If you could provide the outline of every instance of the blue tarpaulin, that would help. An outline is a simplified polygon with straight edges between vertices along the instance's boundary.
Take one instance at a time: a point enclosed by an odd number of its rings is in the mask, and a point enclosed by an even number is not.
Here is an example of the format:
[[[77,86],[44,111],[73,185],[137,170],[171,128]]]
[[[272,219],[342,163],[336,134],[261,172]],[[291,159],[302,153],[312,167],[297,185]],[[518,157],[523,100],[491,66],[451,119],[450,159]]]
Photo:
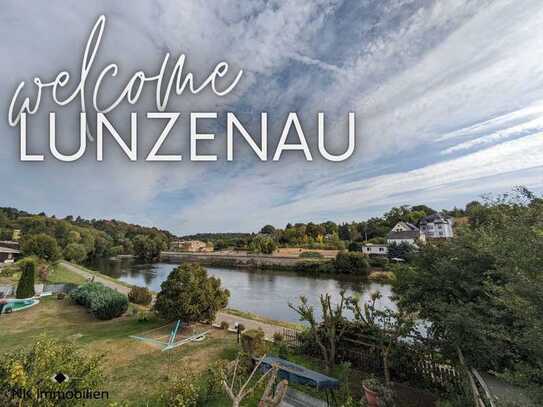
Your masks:
[[[289,381],[289,383],[297,383],[310,386],[315,387],[319,390],[331,389],[335,389],[339,388],[339,381],[336,379],[298,365],[280,358],[270,356],[264,358],[260,366],[259,370],[264,373],[268,371],[273,365],[277,365],[279,369],[278,376],[281,379],[285,379]],[[259,359],[254,359],[258,362]]]

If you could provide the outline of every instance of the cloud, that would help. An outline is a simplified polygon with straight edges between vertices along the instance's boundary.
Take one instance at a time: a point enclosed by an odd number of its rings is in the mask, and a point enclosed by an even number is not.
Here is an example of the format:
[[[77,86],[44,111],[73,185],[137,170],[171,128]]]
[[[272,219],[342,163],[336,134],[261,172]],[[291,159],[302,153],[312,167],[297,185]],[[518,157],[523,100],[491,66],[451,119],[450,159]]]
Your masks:
[[[166,52],[187,54],[187,69],[202,75],[221,59],[229,62],[233,70],[243,68],[245,75],[235,92],[223,98],[205,94],[175,98],[169,109],[182,112],[182,121],[165,149],[187,153],[188,111],[218,111],[217,139],[210,149],[224,153],[224,111],[233,111],[257,135],[259,112],[270,112],[270,151],[274,147],[287,112],[299,111],[313,151],[316,146],[316,112],[326,111],[327,145],[340,151],[345,144],[347,111],[356,111],[359,134],[356,154],[345,163],[333,164],[318,159],[308,164],[291,152],[279,163],[260,163],[243,144],[238,145],[236,162],[159,164],[127,161],[118,148],[110,144],[105,162],[96,164],[92,145],[83,161],[68,165],[49,160],[41,164],[19,163],[17,132],[0,122],[0,171],[10,181],[0,195],[0,204],[61,215],[74,214],[90,217],[113,217],[167,227],[180,234],[208,230],[254,230],[266,223],[330,218],[340,220],[365,217],[389,206],[411,202],[461,204],[462,200],[523,183],[536,189],[542,187],[536,176],[543,161],[542,131],[543,75],[543,10],[537,0],[454,1],[408,0],[365,1],[345,0],[292,1],[284,0],[223,1],[135,0],[128,6],[110,2],[51,1],[47,2],[5,0],[0,21],[0,54],[6,56],[0,69],[0,93],[10,95],[18,81],[38,75],[50,78],[63,68],[77,75],[84,44],[97,15],[106,14],[108,21],[97,67],[113,62],[119,63],[120,75],[110,82],[104,97],[112,97],[135,70],[157,71]],[[37,151],[47,150],[46,113],[54,107],[46,100],[41,114],[31,120],[31,148]],[[74,148],[73,136],[77,130],[77,106],[59,113],[59,133],[67,151]],[[146,123],[141,147],[144,152],[159,134],[159,123]],[[111,118],[121,131],[126,131],[131,106],[124,106]],[[152,92],[146,90],[143,102],[135,108],[140,114],[153,109]],[[8,96],[0,98],[0,112],[7,112]]]

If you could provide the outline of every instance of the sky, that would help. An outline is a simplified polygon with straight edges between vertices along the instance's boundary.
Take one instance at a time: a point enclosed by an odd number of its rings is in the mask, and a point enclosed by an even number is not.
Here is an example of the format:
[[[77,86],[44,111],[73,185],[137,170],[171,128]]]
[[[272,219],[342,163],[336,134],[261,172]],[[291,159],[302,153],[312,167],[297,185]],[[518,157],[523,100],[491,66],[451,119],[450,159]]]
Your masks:
[[[3,0],[0,6],[0,173],[3,177],[0,204],[33,212],[121,220],[165,228],[179,235],[201,232],[257,231],[267,223],[282,227],[289,222],[353,221],[381,214],[393,206],[423,204],[439,209],[460,206],[487,193],[503,193],[520,184],[540,193],[543,188],[543,5],[540,0],[344,0],[216,0],[92,1],[31,1]],[[189,158],[189,112],[218,112],[218,119],[206,127],[217,134],[214,142],[202,143],[202,150],[219,154],[217,162],[146,162],[143,158],[162,130],[157,123],[144,123],[138,139],[142,159],[131,163],[111,140],[106,141],[104,162],[96,162],[95,143],[89,143],[85,156],[73,163],[57,162],[48,151],[48,112],[56,111],[59,146],[68,153],[78,149],[79,106],[58,107],[46,96],[38,113],[29,118],[29,146],[33,153],[44,153],[44,162],[20,162],[18,129],[8,126],[8,106],[18,83],[25,80],[28,94],[32,93],[32,77],[53,80],[62,69],[70,72],[75,87],[80,72],[83,48],[99,15],[107,16],[105,30],[91,79],[95,79],[102,68],[113,62],[119,66],[119,76],[109,79],[103,98],[113,98],[135,71],[157,72],[166,53],[187,55],[187,67],[197,78],[206,76],[219,61],[228,61],[233,72],[243,69],[243,77],[232,93],[220,98],[210,92],[174,96],[167,110],[181,112],[180,121],[163,147],[165,153],[178,151]],[[272,156],[288,112],[297,112],[315,160],[307,162],[300,151],[285,152],[279,162],[262,162],[242,140],[236,138],[235,161],[226,161],[225,112],[233,112],[258,140],[261,111],[269,114],[269,148]],[[350,158],[337,164],[318,158],[316,113],[325,112],[327,147],[341,153],[347,145],[347,112],[356,112],[356,150]],[[131,106],[125,103],[108,117],[122,135],[129,132],[130,112],[156,111],[152,87],[143,90],[141,103]]]

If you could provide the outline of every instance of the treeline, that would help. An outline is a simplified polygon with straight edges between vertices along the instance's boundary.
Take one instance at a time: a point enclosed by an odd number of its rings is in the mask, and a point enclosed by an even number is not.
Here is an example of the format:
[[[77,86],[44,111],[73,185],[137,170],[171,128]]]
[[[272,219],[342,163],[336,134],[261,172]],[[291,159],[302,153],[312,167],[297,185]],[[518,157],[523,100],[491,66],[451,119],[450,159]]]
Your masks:
[[[312,249],[331,249],[357,251],[361,250],[360,246],[352,243],[368,242],[373,243],[384,243],[389,232],[399,221],[405,221],[418,225],[423,217],[439,212],[427,205],[404,206],[394,207],[380,217],[373,217],[366,220],[347,223],[337,223],[330,221],[319,223],[289,223],[282,229],[269,224],[262,227],[258,233],[201,233],[182,237],[187,240],[199,240],[212,243],[215,250],[233,249],[265,253],[270,253],[278,247],[298,247]],[[465,218],[474,223],[480,222],[484,214],[484,204],[478,201],[472,201],[464,207],[438,211],[445,216],[456,218]],[[404,251],[403,247],[398,249]]]
[[[32,214],[12,208],[0,208],[0,240],[12,240],[15,231],[20,231],[20,239],[21,249],[24,255],[35,255],[47,261],[55,261],[61,258],[80,263],[87,260],[124,254],[132,254],[144,260],[152,260],[158,257],[160,251],[166,249],[174,236],[168,231],[131,224],[116,220],[88,220],[78,217],[68,216],[62,219],[44,214]]]

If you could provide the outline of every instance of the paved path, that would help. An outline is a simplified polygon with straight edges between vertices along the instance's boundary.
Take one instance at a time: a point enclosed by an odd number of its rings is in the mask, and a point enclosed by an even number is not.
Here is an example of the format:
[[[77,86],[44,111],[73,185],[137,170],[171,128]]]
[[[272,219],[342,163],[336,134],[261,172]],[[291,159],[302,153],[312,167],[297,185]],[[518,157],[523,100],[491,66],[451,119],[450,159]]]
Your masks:
[[[236,316],[223,312],[219,312],[214,323],[219,324],[223,321],[227,322],[232,329],[236,323],[240,323],[244,325],[246,329],[256,329],[261,328],[264,332],[266,338],[272,338],[275,332],[283,333],[283,327]],[[94,277],[94,281],[102,283],[102,284],[126,295],[130,292],[130,288],[109,278],[101,276],[99,273],[92,273],[81,268],[67,261],[60,261],[61,264],[70,271],[79,275],[88,280]]]
[[[102,283],[104,285],[124,294],[129,294],[130,288],[105,277],[100,276],[99,273],[92,273],[85,270],[76,266],[69,262],[65,261],[59,262],[66,268],[70,271],[74,273],[79,275],[88,280],[94,277],[94,281]]]

